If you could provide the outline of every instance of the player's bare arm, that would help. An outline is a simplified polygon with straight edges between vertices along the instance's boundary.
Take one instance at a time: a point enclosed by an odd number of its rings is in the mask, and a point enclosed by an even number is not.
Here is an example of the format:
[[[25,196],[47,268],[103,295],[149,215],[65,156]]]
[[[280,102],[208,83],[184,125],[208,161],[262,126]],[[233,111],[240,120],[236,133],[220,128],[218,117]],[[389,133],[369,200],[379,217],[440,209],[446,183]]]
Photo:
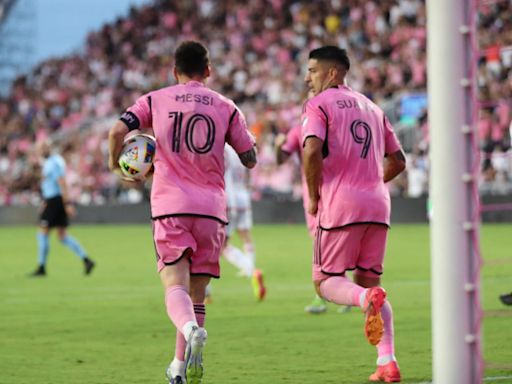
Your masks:
[[[323,141],[317,137],[311,136],[305,139],[303,159],[304,167],[304,171],[308,188],[309,199],[308,214],[316,215],[318,208],[318,203],[320,198],[319,194],[319,190],[322,172],[323,161],[322,156],[322,151]]]
[[[406,167],[406,159],[404,154],[402,150],[399,150],[389,155],[385,158],[384,169],[384,182],[388,182],[392,180],[402,172]]]
[[[252,148],[252,149],[243,153],[239,154],[239,157],[241,161],[244,166],[250,169],[254,168],[257,162],[256,152],[254,148]]]
[[[276,158],[277,164],[280,165],[284,163],[290,156],[290,153],[287,152],[282,150],[282,146],[285,144],[286,140],[286,135],[282,133],[281,133],[279,134],[278,134],[275,140],[275,144]]]
[[[60,177],[58,180],[58,183],[60,187],[62,199],[65,207],[66,213],[70,216],[74,216],[76,212],[75,208],[71,203],[69,199],[67,184],[64,177]]]
[[[119,168],[118,160],[121,152],[124,139],[129,130],[125,123],[119,120],[118,120],[113,127],[109,130],[109,169],[114,170]]]

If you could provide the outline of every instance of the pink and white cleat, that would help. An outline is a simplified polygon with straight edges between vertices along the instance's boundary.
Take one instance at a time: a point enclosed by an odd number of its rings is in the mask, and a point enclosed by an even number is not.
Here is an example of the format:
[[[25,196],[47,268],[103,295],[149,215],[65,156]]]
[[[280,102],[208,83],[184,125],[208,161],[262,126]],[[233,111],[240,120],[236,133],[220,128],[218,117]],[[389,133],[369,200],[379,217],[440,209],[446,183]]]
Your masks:
[[[396,361],[392,361],[387,364],[383,365],[378,365],[376,372],[369,376],[369,381],[376,382],[384,382],[388,383],[399,382],[401,381],[401,376],[399,367]]]

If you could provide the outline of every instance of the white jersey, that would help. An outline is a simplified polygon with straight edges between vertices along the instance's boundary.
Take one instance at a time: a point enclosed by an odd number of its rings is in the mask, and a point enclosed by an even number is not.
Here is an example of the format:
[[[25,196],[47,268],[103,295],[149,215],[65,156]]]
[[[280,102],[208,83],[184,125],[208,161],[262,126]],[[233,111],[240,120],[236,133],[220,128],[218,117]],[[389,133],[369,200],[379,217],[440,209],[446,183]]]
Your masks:
[[[226,145],[224,150],[225,166],[225,171],[224,175],[225,183],[225,187],[227,198],[227,204],[229,209],[244,210],[250,209],[251,204],[250,199],[250,192],[247,185],[247,170],[241,162],[237,154],[231,146]]]

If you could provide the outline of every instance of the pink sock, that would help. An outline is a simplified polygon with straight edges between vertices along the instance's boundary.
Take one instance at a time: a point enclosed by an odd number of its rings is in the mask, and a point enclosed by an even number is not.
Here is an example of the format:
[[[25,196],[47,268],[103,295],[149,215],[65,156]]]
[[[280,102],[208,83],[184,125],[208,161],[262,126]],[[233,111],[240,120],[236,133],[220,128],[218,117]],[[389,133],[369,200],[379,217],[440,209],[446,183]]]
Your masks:
[[[320,288],[323,298],[331,302],[342,305],[350,305],[360,307],[360,302],[359,298],[364,289],[364,288],[354,283],[345,277],[339,276],[333,276],[325,280],[321,283]]]
[[[384,332],[382,338],[380,342],[377,346],[378,357],[380,358],[388,356],[394,357],[394,338],[393,315],[392,308],[389,302],[387,300],[382,307],[381,312],[382,318],[384,322]]]
[[[186,342],[185,338],[181,332],[177,331],[176,335],[175,354],[175,358],[181,361],[184,361],[185,352],[186,346]],[[205,318],[206,314],[205,313],[205,305],[201,303],[202,304],[193,304],[194,308],[194,311],[197,322],[200,327],[204,327]]]
[[[184,333],[183,328],[185,324],[192,322],[196,323],[196,320],[193,308],[193,304],[186,287],[179,285],[169,287],[166,291],[165,300],[168,316],[180,332]]]

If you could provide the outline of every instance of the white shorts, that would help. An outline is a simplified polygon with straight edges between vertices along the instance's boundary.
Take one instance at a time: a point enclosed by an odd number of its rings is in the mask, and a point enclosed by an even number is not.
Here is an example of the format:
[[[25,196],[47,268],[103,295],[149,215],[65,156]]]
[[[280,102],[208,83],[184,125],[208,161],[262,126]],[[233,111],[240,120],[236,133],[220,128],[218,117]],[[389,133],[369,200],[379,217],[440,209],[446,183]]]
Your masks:
[[[252,215],[252,211],[250,207],[245,209],[234,209],[229,211],[228,217],[229,223],[226,227],[226,232],[227,236],[230,236],[234,230],[250,230],[253,224]]]

